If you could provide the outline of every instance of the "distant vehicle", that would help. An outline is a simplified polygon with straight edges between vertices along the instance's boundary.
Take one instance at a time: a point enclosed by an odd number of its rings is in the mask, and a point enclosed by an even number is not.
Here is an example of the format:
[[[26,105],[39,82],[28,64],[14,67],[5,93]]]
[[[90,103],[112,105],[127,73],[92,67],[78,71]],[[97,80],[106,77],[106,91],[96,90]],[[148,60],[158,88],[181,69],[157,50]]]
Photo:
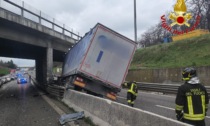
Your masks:
[[[3,84],[3,82],[1,78],[0,79],[0,88]]]
[[[7,81],[6,80],[6,79],[7,78],[2,77],[1,80],[4,85]]]
[[[28,72],[26,71],[24,71],[23,74],[28,74]]]
[[[11,78],[8,76],[5,77],[5,78],[7,82],[11,81]]]
[[[23,76],[21,73],[17,73],[16,76],[17,78]]]
[[[116,95],[121,89],[121,85],[124,81],[131,61],[133,57],[136,47],[136,43],[133,41],[106,27],[103,25],[98,23],[96,26],[87,33],[85,35],[79,42],[72,47],[66,55],[65,62],[64,60],[63,66],[61,80],[65,80],[65,86],[68,90],[68,88],[73,88],[76,90],[83,90],[90,94],[102,97],[106,97],[113,100],[116,100]]]
[[[10,75],[11,80],[15,80],[17,77],[14,75]]]
[[[10,74],[15,74],[16,72],[16,70],[15,69],[11,69],[10,72]]]
[[[22,84],[27,83],[27,78],[24,76],[19,76],[17,79],[17,84]]]

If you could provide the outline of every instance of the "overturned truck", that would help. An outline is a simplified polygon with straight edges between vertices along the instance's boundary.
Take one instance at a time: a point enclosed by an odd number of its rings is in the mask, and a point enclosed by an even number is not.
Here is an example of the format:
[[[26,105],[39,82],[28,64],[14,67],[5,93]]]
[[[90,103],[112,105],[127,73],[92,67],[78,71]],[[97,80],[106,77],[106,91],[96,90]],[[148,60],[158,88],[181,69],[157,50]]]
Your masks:
[[[70,49],[66,56],[63,66],[62,76],[65,80],[65,88],[72,88],[76,90],[81,90],[85,91],[90,94],[92,94],[103,97],[106,97],[113,100],[116,100],[116,95],[121,89],[121,85],[124,81],[130,64],[136,48],[136,43],[133,41],[106,27],[103,25],[98,23],[98,24],[87,33],[86,33],[84,37]]]

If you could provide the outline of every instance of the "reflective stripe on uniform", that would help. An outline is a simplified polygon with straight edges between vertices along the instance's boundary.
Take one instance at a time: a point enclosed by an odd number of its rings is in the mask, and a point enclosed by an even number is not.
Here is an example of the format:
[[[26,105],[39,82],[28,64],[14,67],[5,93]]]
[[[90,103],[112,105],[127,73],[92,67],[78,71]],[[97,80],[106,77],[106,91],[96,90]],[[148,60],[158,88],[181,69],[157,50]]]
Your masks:
[[[187,96],[188,108],[189,114],[184,113],[184,118],[190,120],[203,120],[205,117],[205,95],[201,95],[202,109],[203,113],[201,114],[194,114],[193,106],[192,101],[192,97],[191,96]]]
[[[184,113],[184,118],[190,120],[202,120],[206,117],[205,116],[204,114],[195,114],[193,115]]]
[[[129,103],[131,103],[131,100],[126,101]]]
[[[205,104],[205,95],[201,95],[202,107],[203,113],[205,113],[205,107],[206,109]]]
[[[132,82],[131,87],[128,91],[129,92],[133,94],[134,95],[138,95],[133,91],[135,84],[134,85]]]
[[[192,96],[187,96],[188,107],[189,115],[194,115],[193,105],[192,102]]]
[[[183,106],[177,105],[177,103],[175,109],[179,111],[183,110]]]
[[[182,78],[182,80],[186,80],[184,81],[190,80],[190,78]]]
[[[138,95],[133,91],[129,90],[127,91],[133,94],[134,95]]]

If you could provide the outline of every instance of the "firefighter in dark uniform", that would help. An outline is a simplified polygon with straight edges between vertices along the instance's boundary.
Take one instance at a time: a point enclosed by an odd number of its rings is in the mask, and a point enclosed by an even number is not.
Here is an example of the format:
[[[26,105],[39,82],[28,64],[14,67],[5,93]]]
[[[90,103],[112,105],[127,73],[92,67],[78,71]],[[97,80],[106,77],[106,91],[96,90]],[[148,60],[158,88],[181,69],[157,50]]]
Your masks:
[[[137,96],[138,90],[137,86],[136,81],[131,82],[125,83],[125,85],[128,89],[127,94],[127,102],[129,106],[133,107],[134,105],[134,100],[135,100]]]
[[[185,68],[183,72],[182,71],[183,80],[186,82],[178,88],[178,91],[175,102],[176,103],[176,107],[175,108],[177,120],[183,121],[183,122],[197,126],[205,126],[205,120],[206,113],[208,109],[209,98],[206,89],[200,82],[200,81],[197,76],[196,71],[195,69],[190,67],[191,68]]]

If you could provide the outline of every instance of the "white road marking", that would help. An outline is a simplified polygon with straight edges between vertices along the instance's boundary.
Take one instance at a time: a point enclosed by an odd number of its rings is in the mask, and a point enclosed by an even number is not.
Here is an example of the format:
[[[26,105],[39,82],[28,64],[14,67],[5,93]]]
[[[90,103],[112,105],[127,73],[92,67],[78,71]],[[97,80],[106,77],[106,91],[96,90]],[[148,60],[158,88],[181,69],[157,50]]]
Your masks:
[[[65,112],[63,111],[52,102],[47,96],[43,95],[43,93],[37,90],[38,94],[49,104],[53,109],[54,107],[54,109],[57,113],[61,115],[65,114]],[[35,88],[36,88],[34,84],[32,82],[32,84],[34,87]]]
[[[127,99],[125,97],[118,96],[116,97],[123,99]]]
[[[43,93],[37,90],[38,94],[52,107],[60,116],[66,114],[63,110],[62,110],[47,97],[48,96],[42,95]],[[73,121],[71,122],[65,122],[71,126],[74,126]],[[36,88],[33,82],[34,81],[30,81],[33,83],[31,83],[34,87],[35,88]]]
[[[175,98],[177,96],[173,95],[165,94],[158,92],[148,92],[139,90],[138,92],[140,92],[137,94],[147,94],[154,95],[158,95],[166,97]],[[127,90],[126,89],[122,89],[121,92],[127,92]]]
[[[210,118],[210,116],[206,116],[206,118]]]
[[[166,97],[175,98],[176,96],[169,95],[165,95],[161,93],[157,92],[142,92],[144,91],[140,92],[139,90],[140,95],[141,93],[144,94],[149,94],[154,95],[158,95]]]
[[[155,105],[155,106],[167,109],[172,110],[176,110],[174,108],[170,108],[165,106],[158,105]]]

